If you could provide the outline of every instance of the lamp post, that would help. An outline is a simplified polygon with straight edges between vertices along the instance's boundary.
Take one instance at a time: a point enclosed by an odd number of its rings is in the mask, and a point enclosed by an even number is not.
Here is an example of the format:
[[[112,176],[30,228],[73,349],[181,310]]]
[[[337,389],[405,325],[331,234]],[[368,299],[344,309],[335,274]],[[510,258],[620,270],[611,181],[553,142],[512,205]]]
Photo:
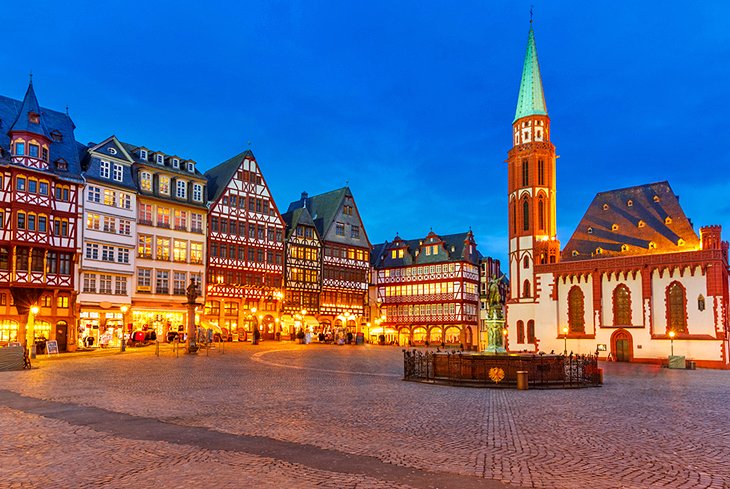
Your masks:
[[[669,331],[670,343],[670,356],[672,357],[674,356],[673,351],[673,342],[675,335],[675,331],[671,330],[673,331]]]
[[[32,358],[36,358],[35,335],[35,316],[40,312],[39,306],[35,305],[30,308],[29,312],[28,325],[26,336],[26,345],[30,340],[30,344],[28,347]]]
[[[563,327],[562,332],[563,330],[564,338],[564,355],[568,356],[567,355],[567,343],[568,327]]]
[[[125,338],[127,319],[127,313],[129,309],[128,305],[123,305],[119,307],[122,314],[121,342],[120,347],[120,352],[125,352],[126,348],[126,338]]]
[[[506,354],[507,346],[507,342],[508,330],[507,328],[503,328],[502,331],[503,339],[503,343],[502,347],[504,348]]]

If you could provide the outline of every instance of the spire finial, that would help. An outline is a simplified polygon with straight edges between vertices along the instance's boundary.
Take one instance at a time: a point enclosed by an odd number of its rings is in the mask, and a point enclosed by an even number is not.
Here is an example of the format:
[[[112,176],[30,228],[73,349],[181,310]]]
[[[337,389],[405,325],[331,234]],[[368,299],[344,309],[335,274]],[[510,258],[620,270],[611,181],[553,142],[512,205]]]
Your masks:
[[[65,112],[68,117],[69,115],[69,107],[67,104],[65,107]]]
[[[530,8],[530,25],[532,28],[533,20],[533,5],[531,5]]]
[[[349,187],[349,180],[350,179],[346,180],[346,187]]]
[[[29,84],[32,85],[33,81],[33,76],[32,69],[29,73]]]

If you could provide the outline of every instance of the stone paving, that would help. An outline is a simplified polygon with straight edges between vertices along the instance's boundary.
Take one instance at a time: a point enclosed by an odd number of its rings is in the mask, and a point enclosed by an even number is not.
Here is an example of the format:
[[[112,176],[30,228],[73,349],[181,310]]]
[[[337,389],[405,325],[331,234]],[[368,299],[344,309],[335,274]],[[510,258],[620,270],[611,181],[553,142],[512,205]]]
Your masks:
[[[639,365],[605,363],[606,385],[593,389],[524,391],[463,388],[402,382],[402,350],[392,347],[303,345],[267,342],[260,345],[227,344],[225,350],[178,357],[166,346],[157,358],[152,347],[133,349],[124,354],[105,352],[38,359],[32,371],[0,372],[0,487],[195,487],[335,487],[372,488],[400,487],[571,488],[730,488],[730,430],[727,426],[730,372],[710,370],[682,371]]]

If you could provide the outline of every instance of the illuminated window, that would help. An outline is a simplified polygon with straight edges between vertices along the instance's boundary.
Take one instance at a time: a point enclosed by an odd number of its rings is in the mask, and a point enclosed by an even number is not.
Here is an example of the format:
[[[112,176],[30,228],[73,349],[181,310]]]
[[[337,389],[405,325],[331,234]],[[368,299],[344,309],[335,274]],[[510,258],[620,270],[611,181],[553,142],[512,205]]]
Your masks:
[[[630,292],[627,286],[622,284],[615,288],[613,294],[613,308],[614,326],[628,326],[632,324],[630,302]]]
[[[169,176],[161,175],[159,178],[158,185],[158,189],[159,193],[165,195],[169,195],[170,193],[170,178]]]
[[[666,290],[667,318],[667,326],[669,330],[673,330],[677,333],[687,333],[686,296],[684,287],[678,282],[673,282]]]
[[[152,189],[152,177],[151,173],[147,172],[140,172],[140,184],[141,190],[147,191],[151,191]]]
[[[583,333],[585,329],[584,308],[584,294],[578,286],[573,286],[568,293],[568,319],[570,331],[576,333]]]

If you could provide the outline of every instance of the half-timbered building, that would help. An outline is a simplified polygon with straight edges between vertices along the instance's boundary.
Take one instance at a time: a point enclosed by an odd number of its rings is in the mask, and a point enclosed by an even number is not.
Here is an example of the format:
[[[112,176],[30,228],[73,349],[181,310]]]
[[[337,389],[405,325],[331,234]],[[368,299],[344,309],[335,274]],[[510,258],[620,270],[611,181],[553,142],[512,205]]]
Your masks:
[[[322,249],[322,282],[319,300],[317,321],[321,332],[335,331],[340,330],[355,333],[363,329],[366,322],[366,305],[369,279],[368,275],[371,245],[369,241],[352,193],[349,187],[339,189],[311,197],[304,192],[299,200],[293,202],[289,205],[288,212],[306,207],[313,220],[321,241]]]
[[[316,226],[307,207],[300,207],[283,214],[286,225],[286,251],[284,277],[285,296],[282,311],[282,332],[291,336],[300,329],[317,329],[319,325],[317,318],[319,314],[319,304],[322,280],[322,246]],[[303,205],[308,195],[304,194]]]
[[[372,324],[369,333],[371,342],[395,343],[404,346],[462,346],[469,350],[477,347],[479,295],[479,255],[472,232],[441,236],[431,231],[425,238],[414,240],[404,240],[397,235],[392,242],[386,242],[373,247],[373,281],[377,288],[377,300],[384,315],[378,325]]]
[[[284,244],[284,222],[277,208],[257,160],[251,151],[247,150],[211,169],[204,175],[208,178],[209,222],[207,264],[208,283],[205,296],[204,320],[229,332],[237,334],[239,339],[246,338],[257,327],[265,340],[280,337],[279,310],[283,296],[282,283]]]
[[[79,307],[79,346],[97,346],[107,344],[117,344],[121,337],[121,333],[131,307],[137,238],[136,229],[137,189],[131,172],[134,160],[114,135],[99,143],[90,145],[82,162],[86,184],[83,194],[83,219],[78,303]]]
[[[132,322],[135,329],[154,329],[160,339],[166,338],[169,329],[179,331],[186,323],[186,288],[192,279],[203,291],[205,274],[205,247],[207,214],[206,199],[206,178],[198,171],[196,161],[151,150],[146,147],[122,143],[123,148],[133,160],[132,173],[137,191],[137,241],[136,248],[134,286],[132,293]]]
[[[15,341],[30,345],[38,338],[57,340],[61,352],[74,345],[76,329],[76,272],[79,251],[77,238],[80,218],[79,194],[83,183],[79,155],[83,148],[74,139],[74,123],[67,114],[40,107],[31,81],[22,101],[0,96],[0,345]]]
[[[722,240],[720,226],[702,226],[698,236],[668,183],[661,182],[598,193],[562,252],[556,235],[555,178],[556,159],[540,74],[533,29],[529,33],[517,108],[513,125],[513,146],[508,155],[510,291],[507,310],[509,337],[508,347],[510,351],[598,353],[603,357],[620,361],[661,362],[672,354],[695,361],[697,365],[727,368],[730,364],[728,337],[728,243]]]

